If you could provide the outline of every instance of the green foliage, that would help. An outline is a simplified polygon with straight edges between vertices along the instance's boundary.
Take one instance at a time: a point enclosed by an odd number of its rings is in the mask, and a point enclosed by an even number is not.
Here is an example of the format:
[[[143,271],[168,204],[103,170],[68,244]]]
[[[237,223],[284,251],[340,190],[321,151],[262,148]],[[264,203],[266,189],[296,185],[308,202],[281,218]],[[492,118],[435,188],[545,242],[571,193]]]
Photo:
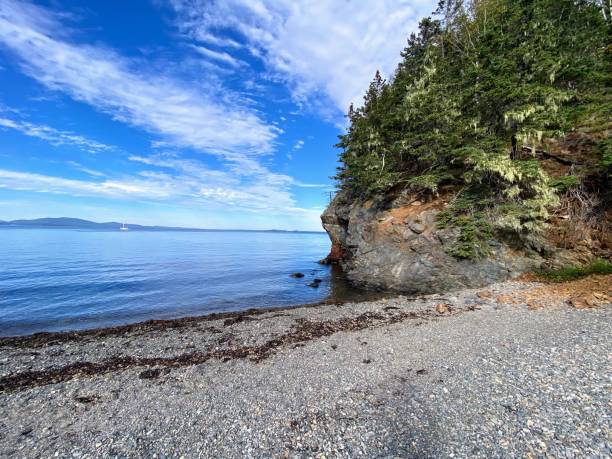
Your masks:
[[[602,169],[606,171],[608,175],[612,175],[612,138],[608,137],[600,142],[597,146],[597,150],[601,156],[600,165]]]
[[[555,189],[558,193],[562,194],[568,191],[569,189],[577,187],[581,183],[577,176],[571,175],[568,176],[563,176],[556,179],[550,181],[550,186]]]
[[[471,259],[477,259],[486,257],[491,253],[489,241],[493,236],[492,226],[483,213],[477,213],[473,215],[464,215],[457,217],[453,217],[450,221],[454,226],[459,228],[460,232],[456,242],[450,246],[448,253],[458,258]]]
[[[612,274],[612,262],[602,259],[597,259],[587,266],[582,266],[566,267],[554,270],[537,272],[537,274],[553,282],[565,282],[574,280],[585,277],[592,274],[605,275]]]
[[[339,140],[341,166],[336,177],[341,188],[363,198],[384,194],[392,188],[402,187],[423,193],[436,194],[442,185],[452,185],[459,193],[444,224],[460,227],[460,247],[452,252],[460,257],[484,256],[487,252],[481,242],[491,238],[481,221],[487,221],[492,231],[511,234],[527,240],[542,232],[550,208],[558,203],[556,190],[570,183],[551,183],[537,161],[511,159],[512,143],[519,149],[536,146],[545,138],[559,137],[574,128],[578,122],[590,119],[595,123],[605,123],[610,112],[610,50],[608,46],[609,21],[595,0],[481,0],[472,2],[442,0],[436,18],[421,21],[419,34],[412,34],[402,54],[403,59],[391,80],[387,82],[377,73],[364,98],[363,106],[349,109],[350,128]],[[602,166],[612,164],[612,155],[608,143],[602,156]]]

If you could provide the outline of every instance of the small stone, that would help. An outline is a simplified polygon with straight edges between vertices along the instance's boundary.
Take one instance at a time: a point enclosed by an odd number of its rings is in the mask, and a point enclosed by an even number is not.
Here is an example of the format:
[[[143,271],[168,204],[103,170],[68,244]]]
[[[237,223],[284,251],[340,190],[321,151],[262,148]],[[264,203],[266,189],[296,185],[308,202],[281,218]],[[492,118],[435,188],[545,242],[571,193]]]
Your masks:
[[[444,303],[440,303],[435,306],[435,309],[438,314],[444,314],[449,312],[450,310],[448,305]]]
[[[411,231],[417,234],[422,234],[425,230],[425,226],[421,223],[417,221],[410,221],[409,223],[408,221],[408,226]]]
[[[139,378],[142,379],[155,379],[160,377],[161,375],[169,373],[171,371],[167,368],[162,369],[160,368],[155,368],[151,369],[148,369],[143,371],[139,374]]]
[[[298,272],[290,274],[290,277],[295,278],[303,278],[304,276],[304,274],[300,272]]]

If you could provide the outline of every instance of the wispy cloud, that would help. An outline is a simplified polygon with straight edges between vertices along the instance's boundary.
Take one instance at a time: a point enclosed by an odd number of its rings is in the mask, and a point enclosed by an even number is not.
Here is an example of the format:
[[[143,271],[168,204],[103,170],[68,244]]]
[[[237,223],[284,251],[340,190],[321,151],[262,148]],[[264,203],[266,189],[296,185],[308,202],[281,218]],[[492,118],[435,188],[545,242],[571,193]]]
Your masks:
[[[279,214],[306,211],[297,206],[289,190],[290,186],[305,187],[324,187],[324,185],[307,184],[298,182],[287,176],[273,175],[271,180],[264,181],[260,179],[245,183],[230,174],[220,171],[210,170],[197,161],[158,156],[153,157],[131,156],[130,160],[155,168],[142,170],[136,175],[113,178],[106,178],[102,173],[83,167],[78,163],[70,164],[95,177],[90,180],[80,180],[27,172],[0,169],[0,188],[77,196],[86,196],[133,200],[182,202],[201,206],[208,209],[230,209],[253,213]]]
[[[221,156],[231,161],[238,157],[266,154],[272,151],[278,129],[262,120],[258,113],[225,94],[219,96],[217,88],[205,88],[206,92],[197,91],[178,80],[148,72],[112,50],[96,46],[73,43],[56,31],[64,29],[53,14],[44,9],[22,1],[0,0],[0,42],[15,54],[26,73],[50,89],[64,92],[77,100],[85,102],[123,122],[143,128],[176,145],[195,148],[201,151]]]
[[[294,151],[302,149],[305,143],[304,140],[299,140],[294,144],[293,149]]]
[[[438,0],[380,0],[374,1],[318,0],[259,0],[255,1],[235,0],[214,1],[200,0],[168,0],[177,13],[177,24],[182,31],[196,40],[200,37],[219,35],[218,31],[230,30],[244,39],[252,54],[263,59],[269,69],[288,84],[297,102],[312,101],[322,109],[329,109],[329,100],[340,111],[345,112],[351,102],[359,104],[364,90],[377,69],[389,76],[393,71],[410,32],[416,30],[419,18],[430,14]]]
[[[144,181],[140,183],[134,182],[107,180],[98,182],[69,179],[41,174],[22,172],[0,169],[0,188],[6,188],[24,191],[33,191],[43,193],[68,194],[78,196],[101,196],[112,197],[139,196],[143,198],[163,198],[169,194],[162,189],[154,188]]]
[[[95,177],[104,177],[107,175],[99,171],[94,170],[83,165],[75,161],[67,161],[66,163],[73,168],[86,174]]]
[[[30,122],[13,119],[0,116],[0,129],[12,129],[18,131],[27,136],[38,138],[48,142],[54,146],[71,145],[92,153],[96,153],[113,150],[114,147],[87,138],[68,131],[59,130],[46,125],[36,124]]]
[[[211,59],[224,63],[236,68],[244,65],[244,63],[238,59],[225,52],[221,52],[210,49],[202,46],[198,46],[194,45],[192,48],[205,57]]]
[[[220,158],[220,169],[207,168],[201,161],[164,155],[130,157],[131,162],[144,166],[139,173],[106,175],[74,161],[70,166],[91,176],[90,181],[22,171],[0,169],[0,187],[21,190],[80,196],[102,196],[116,199],[169,200],[176,203],[185,202],[221,209],[241,209],[248,212],[289,213],[305,212],[312,216],[318,209],[300,209],[292,193],[292,188],[318,186],[299,182],[289,176],[273,172],[263,164],[264,158],[275,150],[278,136],[282,130],[263,119],[262,115],[244,100],[241,95],[212,84],[194,86],[183,80],[154,72],[143,65],[102,46],[77,43],[62,24],[60,18],[48,10],[24,1],[0,0],[0,44],[11,52],[24,72],[50,90],[65,94],[111,116],[116,120],[145,130],[155,136],[152,142],[155,148],[188,148]],[[13,119],[7,116],[0,121],[2,126],[57,144],[71,144],[86,148],[102,150],[108,147],[72,133]],[[232,65],[243,65],[229,54],[199,46],[199,51],[212,59]],[[229,39],[207,37],[204,32],[199,38],[216,46],[239,47]]]

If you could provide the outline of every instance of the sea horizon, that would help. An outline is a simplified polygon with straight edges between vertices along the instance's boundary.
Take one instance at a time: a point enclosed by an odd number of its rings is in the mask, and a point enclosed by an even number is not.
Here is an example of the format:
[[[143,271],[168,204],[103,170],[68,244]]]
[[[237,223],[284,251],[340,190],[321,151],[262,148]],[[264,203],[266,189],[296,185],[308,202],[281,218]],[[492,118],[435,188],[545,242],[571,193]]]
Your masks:
[[[134,223],[113,221],[105,222],[100,222],[74,217],[41,217],[39,218],[4,220],[0,219],[0,229],[9,228],[25,229],[29,228],[44,229],[81,229],[114,230],[120,229],[124,226],[133,231],[183,231],[206,232],[264,232],[287,233],[305,233],[326,234],[322,228],[320,231],[311,230],[289,229],[281,229],[271,228],[267,229],[247,228],[206,228],[183,226],[147,225]],[[97,225],[95,228],[91,225]]]

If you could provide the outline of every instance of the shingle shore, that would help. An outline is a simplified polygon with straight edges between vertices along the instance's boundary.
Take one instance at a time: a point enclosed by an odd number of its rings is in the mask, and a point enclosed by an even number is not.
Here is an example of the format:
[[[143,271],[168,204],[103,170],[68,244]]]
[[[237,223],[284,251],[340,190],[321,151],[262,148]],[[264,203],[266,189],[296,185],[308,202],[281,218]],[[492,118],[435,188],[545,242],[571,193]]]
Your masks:
[[[480,289],[412,299],[401,297],[370,302],[268,311],[262,314],[188,320],[173,326],[135,326],[117,333],[92,333],[65,340],[60,337],[0,341],[0,457],[27,457],[168,456],[205,457],[510,457],[514,456],[601,457],[611,456],[611,341],[612,307],[576,310],[555,296],[546,307],[532,311],[526,305],[496,300],[527,297],[521,293],[539,286],[524,282],[507,282]]]

